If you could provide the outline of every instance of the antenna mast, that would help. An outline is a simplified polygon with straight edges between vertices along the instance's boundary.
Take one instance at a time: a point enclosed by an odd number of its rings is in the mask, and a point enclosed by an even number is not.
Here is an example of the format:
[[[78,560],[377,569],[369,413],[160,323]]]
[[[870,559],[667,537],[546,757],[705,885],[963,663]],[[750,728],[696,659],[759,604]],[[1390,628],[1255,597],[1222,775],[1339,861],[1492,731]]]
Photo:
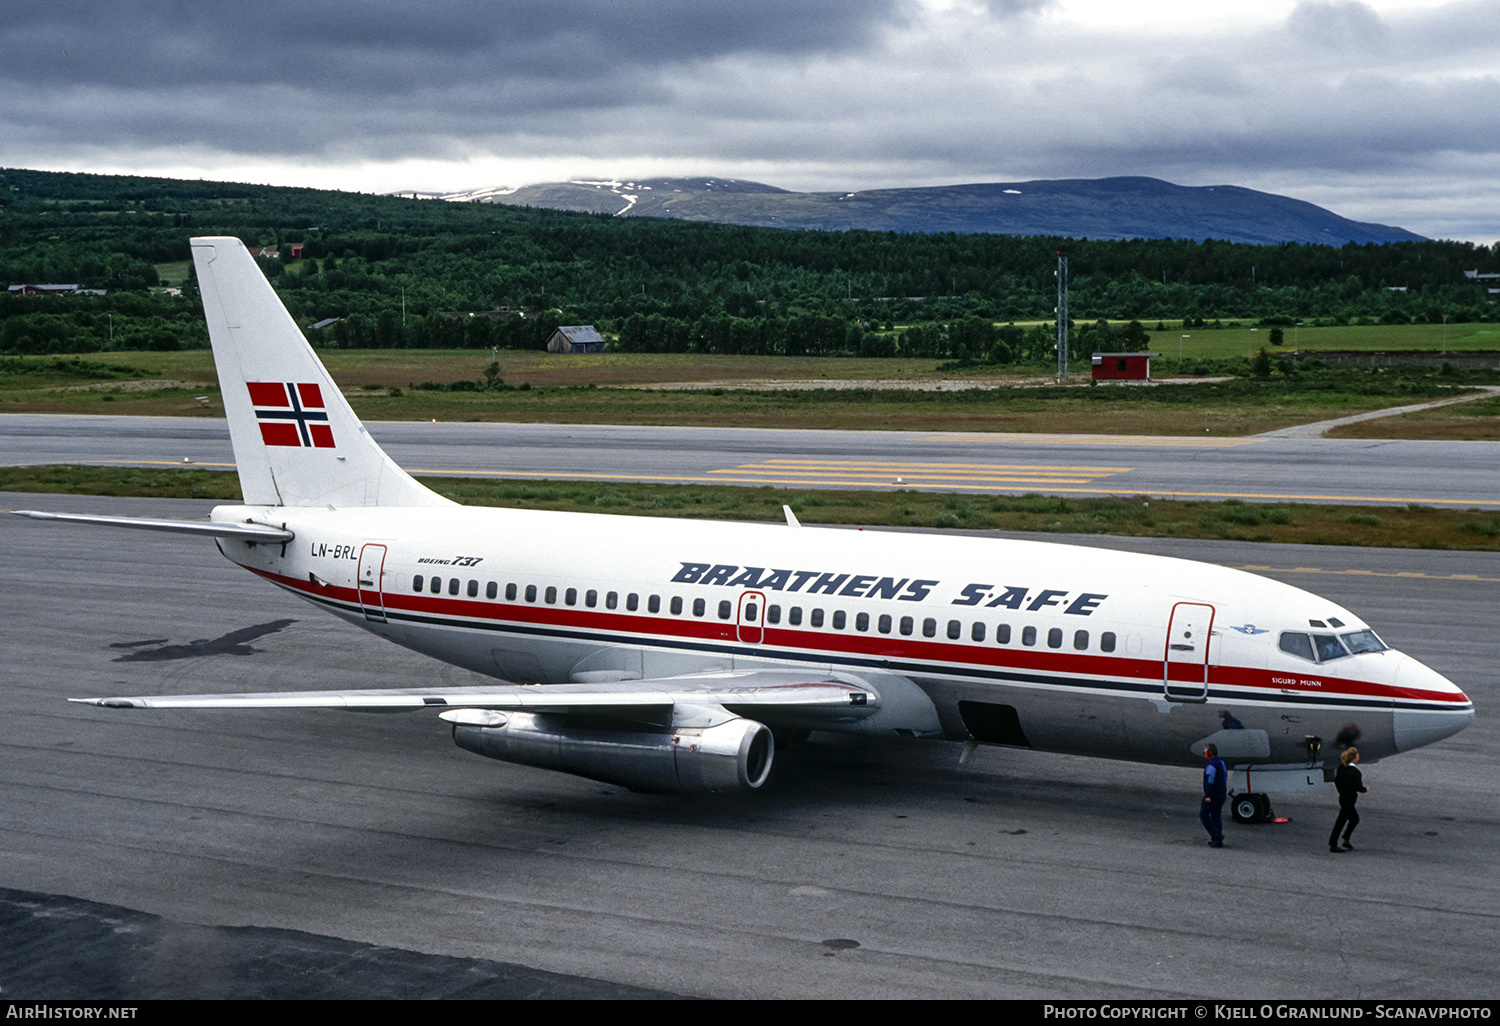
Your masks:
[[[1069,323],[1068,304],[1068,259],[1058,251],[1057,286],[1057,356],[1058,364],[1057,377],[1060,382],[1067,379],[1068,374],[1069,340],[1068,327]]]

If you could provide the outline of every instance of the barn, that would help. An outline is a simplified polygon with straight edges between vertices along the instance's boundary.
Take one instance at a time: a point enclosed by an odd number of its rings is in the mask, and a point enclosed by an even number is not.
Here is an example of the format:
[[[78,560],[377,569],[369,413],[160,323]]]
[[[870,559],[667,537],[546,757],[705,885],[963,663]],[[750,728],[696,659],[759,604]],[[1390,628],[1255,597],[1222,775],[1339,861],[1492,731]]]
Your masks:
[[[580,353],[603,353],[606,342],[593,326],[563,326],[557,328],[548,339],[546,348],[549,353],[575,354]]]

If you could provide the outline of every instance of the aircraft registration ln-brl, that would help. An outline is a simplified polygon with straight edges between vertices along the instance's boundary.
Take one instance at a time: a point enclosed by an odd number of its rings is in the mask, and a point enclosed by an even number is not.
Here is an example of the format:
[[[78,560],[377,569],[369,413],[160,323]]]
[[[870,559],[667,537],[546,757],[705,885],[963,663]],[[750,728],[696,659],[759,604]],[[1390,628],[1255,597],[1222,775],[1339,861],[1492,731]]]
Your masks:
[[[813,730],[955,741],[1012,746],[1179,766],[1198,765],[1209,742],[1251,785],[1230,807],[1242,819],[1268,815],[1264,792],[1322,786],[1344,745],[1356,739],[1365,763],[1436,741],[1470,724],[1474,706],[1457,686],[1417,660],[1387,647],[1359,616],[1309,592],[1236,570],[1177,559],[1046,543],[802,527],[787,508],[784,526],[460,507],[413,480],[372,441],[239,239],[197,238],[191,244],[245,502],[214,508],[208,523],[27,512],[31,516],[207,535],[233,563],[357,626],[421,653],[499,679],[495,685],[357,690],[74,699],[101,706],[159,709],[331,708],[370,711],[431,710],[451,724],[456,744],[477,754],[653,792],[752,790],[767,781],[777,739],[798,738]]]

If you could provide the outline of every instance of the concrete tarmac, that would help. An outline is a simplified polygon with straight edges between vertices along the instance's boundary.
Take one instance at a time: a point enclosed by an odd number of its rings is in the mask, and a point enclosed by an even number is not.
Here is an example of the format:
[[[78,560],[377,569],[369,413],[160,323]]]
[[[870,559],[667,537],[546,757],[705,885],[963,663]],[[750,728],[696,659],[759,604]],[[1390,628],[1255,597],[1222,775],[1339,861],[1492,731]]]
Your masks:
[[[72,706],[67,696],[473,682],[474,677],[366,635],[235,569],[202,540],[0,517],[0,548],[10,569],[1,615],[0,916],[0,991],[8,998],[215,996],[540,996],[1182,998],[1496,998],[1500,905],[1496,647],[1500,555],[1111,539],[1103,544],[1257,567],[1357,609],[1387,638],[1462,684],[1480,709],[1473,727],[1440,743],[1368,767],[1355,853],[1329,856],[1325,838],[1337,809],[1333,792],[1276,799],[1287,825],[1228,826],[1225,850],[1210,850],[1197,819],[1197,772],[989,748],[960,769],[953,743],[855,741],[824,735],[779,755],[772,783],[756,794],[684,798],[643,795],[555,773],[483,760],[457,749],[436,717],[311,711],[153,712]],[[206,513],[206,503],[0,494],[0,507],[186,516]]]
[[[412,473],[501,477],[882,489],[903,488],[993,494],[1113,495],[1267,501],[1384,504],[1420,503],[1459,508],[1500,506],[1500,443],[1482,441],[1418,441],[1269,437],[1170,437],[803,430],[575,425],[377,422],[366,427],[397,463]],[[125,417],[0,414],[0,464],[73,463],[129,465],[204,465],[228,470],[234,464],[225,423],[213,418]]]

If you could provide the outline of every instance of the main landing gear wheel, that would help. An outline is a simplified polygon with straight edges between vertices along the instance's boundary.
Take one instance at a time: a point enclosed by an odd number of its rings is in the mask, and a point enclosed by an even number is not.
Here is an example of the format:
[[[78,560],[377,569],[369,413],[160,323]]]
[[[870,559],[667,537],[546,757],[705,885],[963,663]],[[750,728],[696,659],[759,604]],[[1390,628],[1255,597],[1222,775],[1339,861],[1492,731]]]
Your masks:
[[[1240,823],[1269,822],[1273,818],[1269,796],[1263,793],[1235,795],[1231,802],[1231,813],[1234,820]]]

